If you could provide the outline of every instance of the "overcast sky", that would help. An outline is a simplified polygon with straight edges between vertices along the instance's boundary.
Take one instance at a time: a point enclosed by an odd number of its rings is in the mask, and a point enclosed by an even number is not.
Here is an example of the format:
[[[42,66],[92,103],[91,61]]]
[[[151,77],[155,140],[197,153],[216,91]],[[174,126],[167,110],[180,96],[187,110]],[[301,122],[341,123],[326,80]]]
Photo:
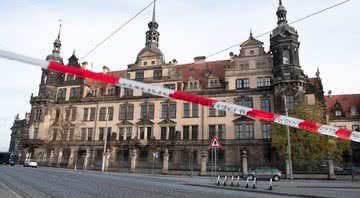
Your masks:
[[[51,52],[53,43],[58,33],[58,20],[62,18],[63,26],[61,35],[62,47],[61,53],[66,63],[75,48],[77,56],[81,57],[95,45],[150,2],[150,0],[5,0],[0,0],[0,49],[6,49],[43,59]],[[251,28],[255,36],[275,28],[277,19],[275,14],[278,0],[158,0],[156,18],[159,24],[160,40],[160,47],[165,55],[167,61],[177,59],[179,63],[193,62],[193,57],[202,55],[206,56],[247,39]],[[323,80],[325,92],[330,89],[336,94],[360,93],[359,79],[360,69],[359,58],[360,28],[359,24],[360,12],[360,1],[353,0],[348,3],[314,17],[293,25],[298,30],[300,37],[300,58],[302,67],[308,76],[314,76],[318,66]],[[41,69],[35,67],[0,59],[0,64],[2,68],[0,83],[0,90],[2,94],[0,98],[0,151],[8,150],[10,135],[10,129],[15,115],[20,112],[23,118],[24,112],[31,111],[29,102],[31,93],[37,94],[41,73]],[[90,55],[84,61],[94,62],[94,70],[100,71],[103,65],[109,66],[111,70],[125,69],[128,64],[134,63],[137,53],[144,47],[147,24],[151,19],[151,9],[147,9],[133,21]],[[292,21],[337,3],[342,0],[282,0],[288,11],[288,20]],[[230,50],[238,54],[239,46],[211,58],[211,60],[228,59]],[[265,44],[266,50],[269,50],[269,34],[260,38]]]

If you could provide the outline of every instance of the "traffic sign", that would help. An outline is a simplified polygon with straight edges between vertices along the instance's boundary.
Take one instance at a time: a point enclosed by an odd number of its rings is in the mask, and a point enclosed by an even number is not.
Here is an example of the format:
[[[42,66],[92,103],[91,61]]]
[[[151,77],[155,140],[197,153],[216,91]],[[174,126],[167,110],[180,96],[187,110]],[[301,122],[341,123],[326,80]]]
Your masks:
[[[215,135],[211,141],[210,146],[210,148],[221,148],[222,147],[218,140],[218,137],[216,136]]]

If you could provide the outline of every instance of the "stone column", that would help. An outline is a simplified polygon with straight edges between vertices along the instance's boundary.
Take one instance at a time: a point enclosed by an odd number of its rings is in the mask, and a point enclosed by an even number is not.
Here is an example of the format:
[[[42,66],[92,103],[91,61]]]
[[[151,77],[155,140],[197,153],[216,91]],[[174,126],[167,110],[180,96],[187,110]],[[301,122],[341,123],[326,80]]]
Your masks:
[[[136,162],[137,154],[136,149],[131,149],[130,152],[131,161],[130,164],[131,162],[130,167],[130,172],[135,172],[136,168]]]
[[[169,158],[169,154],[168,149],[165,149],[163,156],[163,163],[162,174],[168,174]]]
[[[242,152],[242,165],[243,171],[242,169],[243,173],[243,177],[246,178],[248,174],[248,165],[247,152],[248,151],[244,150]]]
[[[286,175],[286,179],[290,179],[290,161],[287,154],[286,154],[284,158],[285,158],[286,170],[285,169],[286,173],[285,172]]]
[[[58,156],[57,161],[57,165],[55,166],[60,167],[63,159],[63,150],[62,149],[58,149],[60,150]]]
[[[52,165],[54,161],[54,150],[51,150],[49,160],[49,166],[53,166]]]
[[[87,170],[89,164],[91,153],[90,147],[89,149],[88,147],[86,150],[86,154],[84,164],[84,169]]]
[[[68,164],[68,168],[73,168],[74,164],[75,154],[75,148],[71,148],[69,160]]]
[[[206,176],[207,174],[207,151],[203,151],[201,152],[200,167],[200,176]]]
[[[328,169],[328,179],[331,180],[335,180],[336,178],[334,171],[334,167],[333,160],[330,155],[329,157],[328,155],[327,159]]]

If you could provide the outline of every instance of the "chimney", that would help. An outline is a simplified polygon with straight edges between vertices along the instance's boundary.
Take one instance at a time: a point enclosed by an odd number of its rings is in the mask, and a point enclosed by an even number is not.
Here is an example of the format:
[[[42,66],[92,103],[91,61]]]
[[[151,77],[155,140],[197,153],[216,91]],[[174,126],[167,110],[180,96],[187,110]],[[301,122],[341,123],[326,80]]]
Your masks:
[[[329,89],[328,94],[328,95],[330,99],[332,95],[332,91],[330,90]]]
[[[109,67],[105,66],[103,66],[103,74],[105,74],[109,72],[110,71]]]
[[[81,63],[81,68],[85,70],[87,70],[88,62],[85,62]]]
[[[200,64],[205,63],[206,57],[207,56],[196,56],[198,57],[194,57],[194,63],[196,64]]]

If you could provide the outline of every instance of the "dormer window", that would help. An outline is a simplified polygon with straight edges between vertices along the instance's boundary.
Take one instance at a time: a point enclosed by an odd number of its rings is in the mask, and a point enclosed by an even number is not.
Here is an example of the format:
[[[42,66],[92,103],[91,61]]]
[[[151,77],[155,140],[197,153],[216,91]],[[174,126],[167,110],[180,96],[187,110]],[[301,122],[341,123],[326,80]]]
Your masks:
[[[151,64],[154,65],[157,63],[154,61],[152,61]]]
[[[115,88],[113,87],[108,87],[106,90],[106,95],[110,96],[114,96],[115,94]]]
[[[254,50],[251,50],[250,53],[250,55],[254,55],[255,51],[254,53]]]
[[[145,66],[149,63],[146,61],[144,61],[143,64]]]
[[[198,89],[199,87],[199,85],[198,81],[192,81],[190,82],[189,83],[189,89]]]
[[[215,88],[219,87],[219,81],[216,79],[212,79],[214,80],[209,80],[208,87],[211,88]]]
[[[97,89],[92,89],[90,92],[91,96],[97,96]]]

